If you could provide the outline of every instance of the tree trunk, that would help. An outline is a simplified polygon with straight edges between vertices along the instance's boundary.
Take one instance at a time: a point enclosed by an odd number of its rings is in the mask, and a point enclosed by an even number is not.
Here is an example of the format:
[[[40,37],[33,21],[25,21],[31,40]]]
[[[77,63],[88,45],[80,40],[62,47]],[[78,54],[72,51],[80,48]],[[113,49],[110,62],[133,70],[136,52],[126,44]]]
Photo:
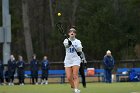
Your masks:
[[[138,44],[135,46],[135,50],[134,50],[138,59],[140,59],[140,44]]]
[[[22,8],[23,22],[24,31],[25,43],[27,56],[28,62],[30,61],[33,53],[32,40],[30,32],[29,20],[28,11],[28,0],[22,0]]]
[[[75,25],[76,15],[75,17],[78,5],[78,0],[74,0],[73,5],[72,17],[71,24],[72,26],[76,26]]]
[[[49,6],[50,12],[51,24],[53,30],[54,28],[54,19],[52,6],[52,0],[49,0]]]

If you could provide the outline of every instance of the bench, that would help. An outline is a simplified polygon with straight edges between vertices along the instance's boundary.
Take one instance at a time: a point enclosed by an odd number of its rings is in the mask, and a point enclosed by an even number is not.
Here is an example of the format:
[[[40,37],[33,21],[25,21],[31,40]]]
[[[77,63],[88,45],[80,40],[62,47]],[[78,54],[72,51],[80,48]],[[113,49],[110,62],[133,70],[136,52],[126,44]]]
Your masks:
[[[138,73],[140,73],[140,68],[131,68],[133,69]]]
[[[48,78],[60,78],[61,79],[60,81],[61,85],[63,83],[65,83],[65,79],[66,75],[65,74],[65,70],[49,70],[49,73]],[[94,76],[85,76],[88,77],[98,77],[98,81],[100,81],[104,82],[105,78],[104,80],[104,69],[95,69],[95,73]],[[25,73],[25,78],[31,78],[31,71],[30,70],[26,70]],[[40,69],[38,72],[38,78],[41,78],[42,72]],[[87,70],[84,70],[85,73],[87,73]],[[100,79],[101,76],[101,81]],[[31,82],[31,81],[30,80],[30,82]]]
[[[105,75],[104,74],[105,70],[103,69],[95,69],[95,76],[93,77],[98,77],[99,81],[105,82],[103,81],[105,81]],[[102,79],[103,80],[100,80],[100,76]]]
[[[65,70],[49,70],[49,73],[48,78],[60,78],[60,80],[61,78],[60,83],[64,83],[65,81]],[[31,78],[31,71],[30,70],[26,70],[25,73],[25,78]],[[42,72],[40,69],[38,72],[38,78],[41,78]]]
[[[117,70],[116,77],[116,81],[119,82],[121,78],[121,76],[125,76],[128,77],[129,76],[128,72],[132,69],[133,69],[138,73],[140,73],[140,68],[118,68]]]
[[[118,68],[117,70],[116,77],[116,81],[119,82],[121,78],[119,77],[124,76],[128,76],[127,72],[129,71],[129,68]],[[126,73],[125,74],[125,72],[126,72]]]
[[[85,76],[88,77],[98,77],[98,81],[101,82],[99,81],[104,82],[105,80],[104,69],[95,69],[95,74],[92,76]],[[85,70],[85,73],[87,73],[87,70]],[[100,80],[100,78],[101,78],[101,79]]]

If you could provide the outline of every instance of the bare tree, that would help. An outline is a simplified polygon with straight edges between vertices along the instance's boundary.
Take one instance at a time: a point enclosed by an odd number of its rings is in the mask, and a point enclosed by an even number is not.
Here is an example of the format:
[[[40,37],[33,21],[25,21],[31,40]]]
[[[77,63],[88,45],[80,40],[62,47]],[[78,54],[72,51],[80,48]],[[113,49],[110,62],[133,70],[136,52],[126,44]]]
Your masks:
[[[72,14],[71,25],[75,25],[76,15],[76,13],[78,5],[78,0],[74,0],[73,3],[73,9]]]
[[[52,0],[49,0],[49,7],[50,11],[51,23],[52,28],[54,29],[54,19],[52,6]]]
[[[29,62],[31,58],[33,53],[32,40],[30,32],[29,20],[28,11],[28,0],[22,0],[22,8],[23,22],[24,32],[25,42],[26,50],[28,61]]]

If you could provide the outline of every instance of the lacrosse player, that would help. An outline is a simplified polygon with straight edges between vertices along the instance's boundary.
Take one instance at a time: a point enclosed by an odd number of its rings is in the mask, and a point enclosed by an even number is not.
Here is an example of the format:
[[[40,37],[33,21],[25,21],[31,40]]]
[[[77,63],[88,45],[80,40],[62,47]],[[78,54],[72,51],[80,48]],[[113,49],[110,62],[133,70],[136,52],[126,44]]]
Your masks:
[[[79,87],[79,79],[78,74],[80,66],[81,60],[80,55],[81,57],[82,52],[82,48],[83,48],[81,44],[81,41],[79,40],[75,37],[76,35],[76,30],[73,28],[71,28],[68,33],[69,37],[70,38],[65,39],[63,43],[65,47],[66,53],[64,61],[64,65],[66,73],[67,78],[71,86],[71,88],[75,89],[74,90],[74,93],[80,93],[80,90],[78,89]]]

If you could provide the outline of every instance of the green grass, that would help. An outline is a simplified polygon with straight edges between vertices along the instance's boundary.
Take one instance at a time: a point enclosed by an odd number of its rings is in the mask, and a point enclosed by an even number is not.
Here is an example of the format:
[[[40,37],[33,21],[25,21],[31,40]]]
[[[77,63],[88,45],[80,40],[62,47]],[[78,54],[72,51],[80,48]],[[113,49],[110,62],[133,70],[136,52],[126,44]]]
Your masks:
[[[46,85],[27,85],[21,86],[17,85],[13,86],[0,86],[0,93],[73,93],[72,90],[68,84],[50,84]],[[87,83],[87,88],[83,88],[82,85],[80,85],[81,93],[140,93],[140,82],[135,82],[137,83],[132,82],[134,83],[114,83],[110,84],[102,83]]]

